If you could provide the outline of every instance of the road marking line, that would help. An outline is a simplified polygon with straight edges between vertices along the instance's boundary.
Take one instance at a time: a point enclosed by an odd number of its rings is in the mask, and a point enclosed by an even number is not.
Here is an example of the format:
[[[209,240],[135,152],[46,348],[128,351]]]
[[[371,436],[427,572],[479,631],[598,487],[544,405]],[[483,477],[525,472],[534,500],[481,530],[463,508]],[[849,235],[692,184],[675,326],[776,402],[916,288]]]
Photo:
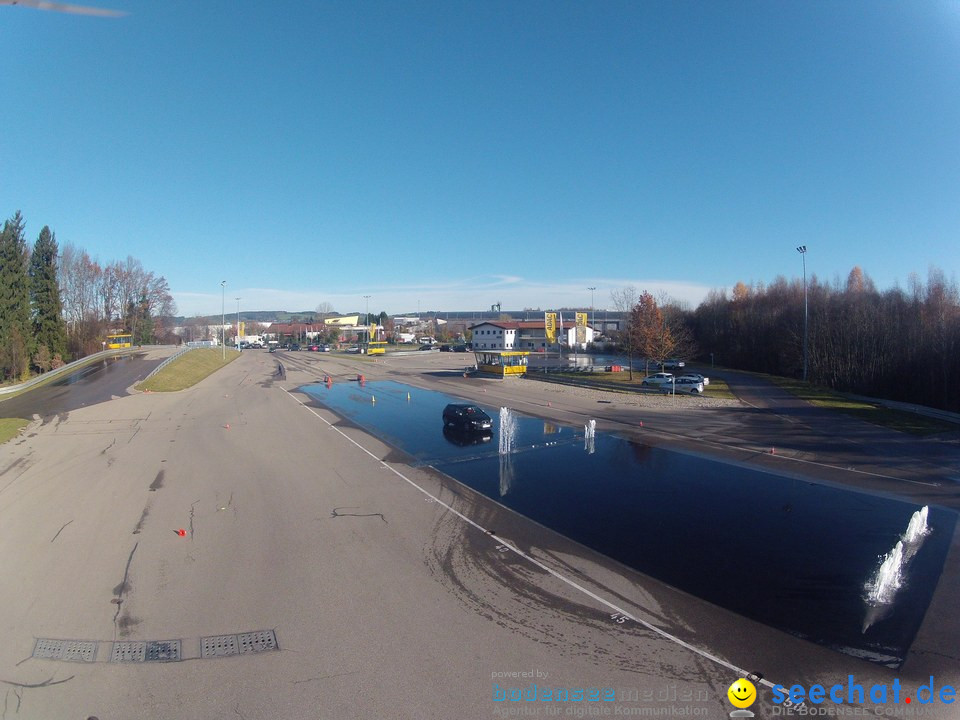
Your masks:
[[[609,601],[532,557],[502,538],[492,534],[480,525],[431,493],[382,460],[304,403],[284,388],[280,388],[287,394],[332,429],[373,459],[383,467],[391,471],[425,496],[428,502],[435,502],[487,536],[493,538],[497,544],[508,549],[567,585],[595,600],[614,612],[633,621],[654,633],[698,655],[724,667],[743,677],[756,678],[755,674],[734,665],[663,630],[644,620],[638,618]],[[763,678],[759,678],[754,681],[774,689],[776,684]]]

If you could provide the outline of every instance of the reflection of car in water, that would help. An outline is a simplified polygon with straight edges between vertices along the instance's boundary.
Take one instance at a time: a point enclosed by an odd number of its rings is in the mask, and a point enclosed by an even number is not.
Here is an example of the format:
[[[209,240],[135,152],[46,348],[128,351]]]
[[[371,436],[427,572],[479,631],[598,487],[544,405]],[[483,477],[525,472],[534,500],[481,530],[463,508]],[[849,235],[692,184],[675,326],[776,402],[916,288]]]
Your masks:
[[[443,411],[444,426],[453,427],[466,432],[490,431],[492,427],[492,421],[489,415],[475,405],[463,404],[448,404]]]
[[[477,445],[490,442],[492,437],[492,430],[488,429],[477,430],[475,431],[463,430],[455,426],[445,425],[443,429],[443,434],[445,439],[452,444],[463,447],[473,445]]]

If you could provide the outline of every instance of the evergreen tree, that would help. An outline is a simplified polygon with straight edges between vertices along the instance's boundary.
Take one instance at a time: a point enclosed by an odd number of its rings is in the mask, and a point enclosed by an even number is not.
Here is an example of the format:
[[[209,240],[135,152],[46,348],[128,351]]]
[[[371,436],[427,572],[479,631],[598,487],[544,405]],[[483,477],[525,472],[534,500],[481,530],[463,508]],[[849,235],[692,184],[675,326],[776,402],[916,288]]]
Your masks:
[[[5,221],[0,237],[0,378],[25,378],[28,372],[29,360],[34,349],[31,323],[28,266],[28,251],[24,236],[24,222],[18,210],[13,217]]]
[[[63,357],[66,349],[66,328],[62,315],[62,307],[61,294],[57,274],[58,245],[55,236],[48,227],[44,226],[34,246],[30,262],[30,296],[33,313],[33,329],[39,354],[42,348],[46,348],[48,355],[39,357],[48,357],[53,361],[58,356]],[[35,363],[42,369],[41,363]]]

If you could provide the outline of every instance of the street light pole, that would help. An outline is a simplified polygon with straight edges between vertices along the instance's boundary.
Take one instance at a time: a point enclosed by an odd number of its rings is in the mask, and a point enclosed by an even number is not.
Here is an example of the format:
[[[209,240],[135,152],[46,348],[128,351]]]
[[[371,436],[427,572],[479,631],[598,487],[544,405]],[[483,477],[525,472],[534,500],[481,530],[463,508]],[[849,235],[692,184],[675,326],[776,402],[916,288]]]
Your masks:
[[[240,330],[239,323],[240,325],[239,314],[239,303],[241,299],[240,297],[236,297],[237,305],[237,312],[236,335],[236,341],[238,353],[240,350]]]
[[[596,290],[596,287],[588,287],[587,289],[591,291],[591,326],[594,326],[595,322],[594,295],[594,291]]]
[[[807,381],[808,365],[808,307],[807,288],[805,268],[805,257],[807,250],[807,246],[803,245],[796,248],[802,257],[803,267],[804,308],[804,326],[803,349],[803,380]]]
[[[225,288],[226,282],[225,280],[221,282],[222,292],[221,334],[222,359],[225,361],[225,306]]]

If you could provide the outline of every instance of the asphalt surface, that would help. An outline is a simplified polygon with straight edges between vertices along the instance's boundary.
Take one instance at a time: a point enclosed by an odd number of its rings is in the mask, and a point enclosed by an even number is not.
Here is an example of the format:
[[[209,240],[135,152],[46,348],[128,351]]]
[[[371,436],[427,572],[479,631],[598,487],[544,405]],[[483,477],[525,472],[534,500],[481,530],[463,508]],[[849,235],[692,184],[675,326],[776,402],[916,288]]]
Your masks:
[[[79,369],[59,379],[24,393],[8,398],[0,397],[0,417],[29,419],[36,415],[45,418],[130,394],[133,385],[143,379],[167,357],[176,350],[171,346],[164,346],[125,355],[108,357]]]
[[[935,674],[938,684],[960,681],[957,641],[957,542],[908,662],[897,672],[824,649],[735,615],[633,572],[518,516],[428,468],[408,468],[394,450],[310,402],[296,387],[322,379],[390,378],[573,423],[597,417],[598,427],[641,434],[648,442],[706,449],[720,457],[814,474],[884,492],[949,496],[952,488],[908,483],[847,471],[835,463],[856,451],[826,443],[826,452],[784,446],[784,455],[763,453],[754,441],[778,434],[775,415],[752,408],[645,409],[640,398],[603,396],[540,383],[462,378],[463,355],[393,358],[381,362],[319,354],[253,351],[189,390],[168,394],[135,394],[56,413],[0,448],[0,697],[1,718],[492,718],[509,711],[607,707],[612,714],[727,717],[727,687],[745,670],[777,684],[838,682],[853,673],[863,686],[900,680],[912,689]],[[603,704],[499,702],[496,693],[534,684],[556,688],[611,688],[615,700]],[[35,656],[38,639],[80,641],[92,662],[69,662]],[[279,648],[209,657],[239,633],[274,633]],[[137,653],[138,642],[166,652],[179,640],[177,662],[110,662]],[[762,683],[756,717],[779,716]],[[926,706],[926,717],[957,718],[953,706]],[[286,382],[276,374],[278,360],[286,366]]]

